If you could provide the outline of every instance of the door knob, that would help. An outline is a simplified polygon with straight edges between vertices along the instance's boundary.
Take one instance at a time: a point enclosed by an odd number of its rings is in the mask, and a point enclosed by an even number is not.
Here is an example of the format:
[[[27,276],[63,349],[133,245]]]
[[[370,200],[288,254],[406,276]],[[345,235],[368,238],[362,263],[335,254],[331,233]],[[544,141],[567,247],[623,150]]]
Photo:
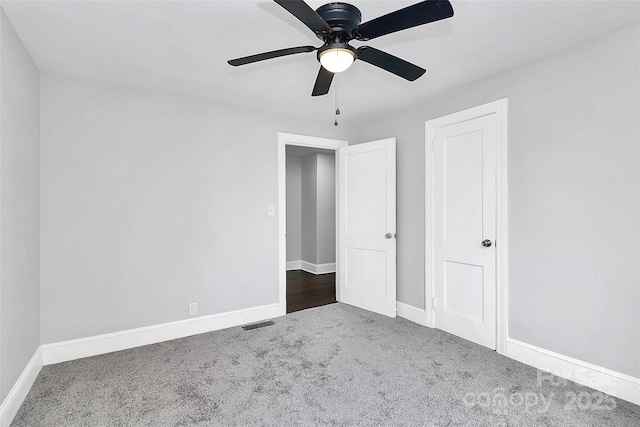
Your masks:
[[[396,234],[395,233],[391,234],[393,233],[386,233],[385,236],[386,239],[391,239],[396,237]]]
[[[481,242],[482,246],[486,247],[490,247],[492,244],[492,242],[490,240],[486,239],[485,240]]]

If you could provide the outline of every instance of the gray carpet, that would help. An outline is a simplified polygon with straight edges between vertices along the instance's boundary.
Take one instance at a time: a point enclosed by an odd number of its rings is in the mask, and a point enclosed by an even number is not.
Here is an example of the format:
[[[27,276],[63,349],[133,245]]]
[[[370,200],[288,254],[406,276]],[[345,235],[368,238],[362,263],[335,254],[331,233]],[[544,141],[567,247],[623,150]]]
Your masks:
[[[581,400],[583,409],[569,403],[571,394],[590,393],[594,402],[598,400],[597,392],[570,382],[566,386],[537,385],[537,370],[444,332],[423,327],[402,319],[391,319],[342,304],[335,304],[291,314],[275,320],[275,325],[249,331],[238,327],[143,347],[44,367],[11,426],[276,426],[575,426],[640,426],[640,407],[615,398],[616,409],[609,410],[611,402],[585,407],[586,397]]]

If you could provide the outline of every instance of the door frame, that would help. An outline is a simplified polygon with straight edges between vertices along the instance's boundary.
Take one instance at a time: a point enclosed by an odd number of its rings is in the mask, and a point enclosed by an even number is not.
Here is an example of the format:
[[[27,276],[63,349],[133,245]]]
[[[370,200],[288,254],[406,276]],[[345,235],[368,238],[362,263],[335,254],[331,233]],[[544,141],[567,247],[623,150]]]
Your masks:
[[[336,152],[340,148],[348,146],[348,142],[343,140],[332,139],[302,135],[279,132],[277,133],[278,147],[278,243],[279,247],[278,264],[278,273],[279,293],[278,302],[280,315],[286,315],[286,146],[288,145],[322,149],[328,149]],[[339,202],[338,197],[336,197],[336,255],[339,241]],[[338,274],[336,274],[336,298],[339,302],[339,290]],[[336,168],[336,177],[338,172],[338,155],[335,156]],[[336,256],[336,273],[340,267],[339,261]],[[336,196],[338,196],[338,181],[336,178]]]
[[[499,100],[434,119],[425,122],[425,316],[426,327],[435,327],[435,316],[433,306],[433,301],[435,293],[434,266],[434,179],[433,175],[434,165],[434,159],[433,152],[435,140],[435,129],[492,114],[496,115],[496,241],[495,245],[496,251],[496,351],[503,356],[506,352],[506,342],[508,335],[508,276],[507,247],[508,243],[507,232],[507,151],[508,129],[508,97]]]

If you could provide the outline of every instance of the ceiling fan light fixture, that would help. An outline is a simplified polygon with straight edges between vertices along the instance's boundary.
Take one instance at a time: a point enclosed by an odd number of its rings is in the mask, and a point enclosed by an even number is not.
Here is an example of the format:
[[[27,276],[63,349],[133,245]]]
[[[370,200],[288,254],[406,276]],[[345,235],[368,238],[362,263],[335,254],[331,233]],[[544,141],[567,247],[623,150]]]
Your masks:
[[[319,52],[319,60],[322,66],[328,71],[335,73],[339,73],[348,69],[355,60],[356,56],[355,52],[347,48],[338,47],[336,48],[329,48]]]
[[[449,0],[424,0],[412,5],[394,11],[362,23],[362,14],[358,8],[348,3],[332,1],[314,10],[303,0],[273,0],[313,32],[323,44],[319,49],[312,45],[300,46],[260,53],[226,61],[232,66],[239,66],[295,54],[316,52],[316,58],[321,64],[311,95],[316,96],[327,95],[336,74],[347,70],[356,59],[396,75],[408,81],[413,81],[425,74],[426,70],[402,59],[370,46],[360,46],[356,49],[349,45],[349,41],[356,40],[362,42],[371,40],[375,38],[452,17],[454,12]]]

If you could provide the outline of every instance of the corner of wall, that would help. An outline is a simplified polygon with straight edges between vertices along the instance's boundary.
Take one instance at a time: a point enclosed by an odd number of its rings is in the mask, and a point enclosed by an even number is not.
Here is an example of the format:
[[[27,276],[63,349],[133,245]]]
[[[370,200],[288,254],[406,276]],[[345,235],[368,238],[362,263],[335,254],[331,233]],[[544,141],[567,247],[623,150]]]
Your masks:
[[[23,377],[26,370],[33,371],[30,366],[38,366],[37,357],[40,340],[40,194],[39,187],[40,155],[40,72],[12,25],[0,3],[0,195],[0,254],[0,375],[0,400],[5,409],[12,398],[15,388],[25,381]]]
[[[0,405],[0,427],[9,427],[13,419],[19,410],[28,393],[33,385],[43,365],[43,351],[41,345],[33,355],[5,398]]]

